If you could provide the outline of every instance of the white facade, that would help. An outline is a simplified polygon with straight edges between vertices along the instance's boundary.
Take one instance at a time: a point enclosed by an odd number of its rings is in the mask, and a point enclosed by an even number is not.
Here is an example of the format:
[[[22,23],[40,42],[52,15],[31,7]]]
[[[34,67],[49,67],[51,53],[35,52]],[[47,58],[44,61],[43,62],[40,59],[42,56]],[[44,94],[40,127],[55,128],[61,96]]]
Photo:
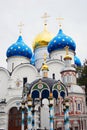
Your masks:
[[[30,83],[37,79],[42,77],[41,67],[43,62],[44,62],[44,54],[47,54],[47,60],[46,62],[49,68],[48,75],[49,78],[53,78],[53,74],[55,75],[55,79],[58,80],[62,80],[60,79],[66,80],[66,76],[63,77],[65,78],[61,78],[61,76],[60,72],[64,69],[65,65],[64,59],[65,53],[66,55],[65,50],[55,51],[53,52],[49,55],[47,51],[47,47],[46,46],[44,47],[38,48],[34,51],[35,59],[35,65],[34,67],[31,63],[30,65],[30,59],[27,58],[23,56],[13,56],[8,58],[7,61],[7,69],[1,67],[0,70],[0,109],[0,130],[9,130],[8,128],[8,124],[9,112],[12,107],[19,107],[18,104],[21,100],[22,95],[24,78],[27,78],[27,83]],[[74,109],[72,106],[71,108],[75,112],[72,114],[76,114],[78,105],[79,103],[81,106],[81,108],[80,113],[85,115],[86,111],[85,98],[85,93],[83,89],[79,86],[76,86],[76,78],[75,81],[71,80],[64,81],[64,83],[69,82],[71,85],[72,83],[71,87],[68,88],[70,98],[71,96],[76,97],[76,99],[78,104],[77,105],[74,101]],[[48,119],[46,123],[44,120],[45,120],[44,111],[48,111],[48,109],[47,107],[43,107],[41,113],[41,126],[45,128],[45,124],[49,129],[48,123]],[[60,107],[58,107],[59,111],[58,113],[57,111],[54,113],[59,114],[60,118],[61,119],[62,111],[62,105],[60,102]],[[71,63],[74,64],[74,53],[73,51],[69,51],[69,53],[72,58],[72,59]],[[57,122],[56,126],[61,126],[62,122],[61,120],[59,122]],[[38,72],[38,69],[40,69],[40,72]],[[3,102],[3,100],[5,101],[7,102]],[[43,122],[45,123],[44,125]],[[73,78],[72,76],[71,78]],[[58,125],[59,123],[60,125]],[[84,130],[86,130],[85,128]],[[75,79],[75,76],[74,77]],[[48,115],[47,116],[48,118]],[[86,124],[87,126],[87,123]]]

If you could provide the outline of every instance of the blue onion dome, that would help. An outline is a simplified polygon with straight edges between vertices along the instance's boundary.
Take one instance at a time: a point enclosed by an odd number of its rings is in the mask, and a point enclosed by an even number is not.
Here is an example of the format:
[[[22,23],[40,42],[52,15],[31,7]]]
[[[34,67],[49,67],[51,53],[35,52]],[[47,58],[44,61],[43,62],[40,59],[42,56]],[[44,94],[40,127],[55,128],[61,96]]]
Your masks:
[[[34,65],[35,67],[35,55],[33,54],[30,60],[30,64]]]
[[[30,59],[32,56],[32,52],[30,48],[25,44],[22,38],[22,36],[19,36],[17,41],[15,42],[17,43],[12,44],[8,49],[6,55],[8,58],[14,56],[22,56],[26,57]]]
[[[75,65],[78,65],[76,66],[81,67],[81,63],[80,59],[76,56],[74,56],[74,61]]]
[[[53,51],[57,50],[64,49],[64,47],[68,46],[70,50],[75,51],[76,47],[76,45],[72,38],[68,36],[63,33],[62,29],[59,29],[59,31],[57,35],[49,42],[48,47],[48,52],[51,53]]]

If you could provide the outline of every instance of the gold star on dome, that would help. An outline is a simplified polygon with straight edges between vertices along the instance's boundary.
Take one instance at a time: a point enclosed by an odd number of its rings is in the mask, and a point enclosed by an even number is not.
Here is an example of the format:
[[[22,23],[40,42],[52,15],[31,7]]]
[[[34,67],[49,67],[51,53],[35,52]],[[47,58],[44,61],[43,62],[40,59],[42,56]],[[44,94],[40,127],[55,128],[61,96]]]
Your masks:
[[[65,19],[60,17],[55,19],[58,21],[59,27],[60,29],[62,26],[61,21]]]
[[[24,25],[21,21],[20,24],[18,26],[19,28],[19,32],[21,36],[22,33],[22,28]]]

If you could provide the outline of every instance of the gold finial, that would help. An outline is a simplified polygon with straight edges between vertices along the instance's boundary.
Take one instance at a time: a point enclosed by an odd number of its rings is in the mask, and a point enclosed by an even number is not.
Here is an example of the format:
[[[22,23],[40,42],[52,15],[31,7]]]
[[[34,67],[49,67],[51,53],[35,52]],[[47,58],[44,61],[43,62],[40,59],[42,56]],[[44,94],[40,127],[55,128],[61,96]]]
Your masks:
[[[69,49],[69,47],[67,46],[65,47],[66,55],[68,55]]]
[[[59,27],[60,29],[62,25],[61,22],[61,21],[65,19],[60,17],[55,19],[58,21]]]
[[[50,70],[48,69],[48,65],[46,63],[46,59],[47,55],[48,54],[44,53],[44,62],[42,66],[42,71],[44,70],[48,70],[46,71]]]
[[[32,100],[30,94],[29,94],[27,98],[28,100]]]
[[[53,97],[53,93],[51,91],[50,93],[50,97],[52,98]]]
[[[18,24],[19,29],[19,33],[22,34],[22,28],[24,25],[21,21],[19,25]]]
[[[69,46],[67,46],[65,47],[66,55],[64,58],[64,60],[68,59],[72,60],[72,58],[69,54],[68,51],[69,53]]]
[[[45,19],[44,20],[44,30],[46,30],[47,20],[47,18],[51,17],[45,12],[43,16],[41,18]]]
[[[46,63],[47,54],[45,52],[44,55],[44,63]]]

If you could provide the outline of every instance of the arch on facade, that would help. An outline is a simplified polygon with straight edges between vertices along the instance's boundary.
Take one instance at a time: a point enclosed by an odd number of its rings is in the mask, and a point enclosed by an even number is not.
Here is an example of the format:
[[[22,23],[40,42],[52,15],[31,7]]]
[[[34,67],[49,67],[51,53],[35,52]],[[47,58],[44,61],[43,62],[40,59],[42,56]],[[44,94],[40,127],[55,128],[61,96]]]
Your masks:
[[[9,78],[10,76],[10,72],[6,69],[2,67],[0,67],[0,71],[4,71]]]
[[[37,75],[38,72],[36,68],[32,65],[28,63],[24,63],[22,64],[21,64],[15,67],[14,70],[13,70],[11,75],[13,75],[19,70],[25,68],[29,68],[33,70],[36,75]]]

